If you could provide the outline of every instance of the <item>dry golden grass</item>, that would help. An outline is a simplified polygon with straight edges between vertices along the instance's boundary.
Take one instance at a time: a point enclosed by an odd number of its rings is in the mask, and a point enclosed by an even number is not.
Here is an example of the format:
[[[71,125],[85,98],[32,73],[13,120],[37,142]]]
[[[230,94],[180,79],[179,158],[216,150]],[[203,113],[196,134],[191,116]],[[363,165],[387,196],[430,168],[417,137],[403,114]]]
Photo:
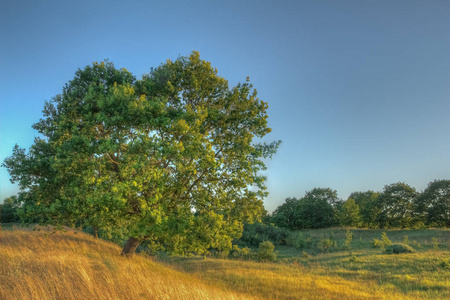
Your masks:
[[[350,262],[347,253],[330,253],[299,259],[288,264],[278,263],[262,263],[247,261],[194,258],[169,260],[166,264],[153,261],[148,257],[137,255],[132,259],[119,256],[121,249],[116,245],[73,230],[63,233],[52,234],[51,229],[28,233],[26,227],[10,231],[0,231],[0,300],[19,299],[88,299],[274,299],[447,299],[450,292],[450,270],[440,268],[440,261],[450,253],[446,250],[400,255],[383,255],[372,249],[353,253],[358,256],[358,262]]]
[[[429,286],[424,286],[425,282],[418,284],[417,288],[403,284],[404,288],[399,288],[398,280],[409,280],[413,276],[405,275],[398,275],[394,278],[390,277],[389,267],[385,268],[386,276],[365,271],[349,271],[337,266],[330,269],[318,263],[305,267],[299,264],[262,263],[247,261],[240,261],[213,259],[183,259],[175,263],[179,269],[193,274],[218,287],[228,288],[238,292],[245,293],[265,299],[387,299],[391,300],[410,299],[448,299],[448,279],[440,275],[440,279],[429,278]],[[388,256],[394,260],[402,258],[399,256]],[[418,290],[422,290],[419,294]]]
[[[173,260],[172,264],[177,265],[179,270],[193,274],[216,286],[226,288],[266,299],[394,299],[450,299],[450,270],[440,266],[440,257],[448,257],[448,251],[428,251],[424,253],[395,255],[372,253],[363,252],[355,254],[359,257],[358,262],[350,262],[348,253],[331,253],[320,255],[288,264],[276,263],[262,263],[247,261],[190,258]]]
[[[261,263],[245,261],[236,261],[213,259],[200,260],[191,259],[180,261],[178,265],[180,269],[194,274],[217,286],[231,289],[266,299],[411,299],[397,293],[388,293],[375,289],[367,282],[363,283],[357,281],[347,280],[337,276],[325,276],[312,274],[299,266],[287,265],[275,263]]]
[[[27,232],[23,230],[5,231],[0,229],[0,300],[55,299],[174,299],[254,299],[249,296],[239,294],[208,284],[190,274],[184,274],[166,267],[145,257],[137,255],[132,258],[124,258],[119,255],[120,249],[117,245],[74,231],[53,234],[44,231],[34,232]]]

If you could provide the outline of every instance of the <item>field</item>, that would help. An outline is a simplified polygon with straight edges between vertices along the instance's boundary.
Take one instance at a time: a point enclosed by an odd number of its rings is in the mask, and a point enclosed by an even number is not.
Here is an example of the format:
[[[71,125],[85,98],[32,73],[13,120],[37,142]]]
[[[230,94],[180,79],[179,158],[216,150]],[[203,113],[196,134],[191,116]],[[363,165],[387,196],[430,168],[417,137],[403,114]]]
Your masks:
[[[410,244],[415,246],[417,253],[393,255],[383,254],[379,248],[372,248],[371,243],[374,238],[380,238],[381,231],[369,230],[353,230],[352,253],[342,249],[346,230],[340,229],[301,231],[302,235],[312,237],[334,237],[338,246],[334,251],[321,253],[313,249],[296,249],[289,247],[278,247],[278,261],[273,263],[197,257],[185,258],[170,258],[160,261],[148,256],[138,255],[130,259],[119,257],[120,247],[76,231],[54,234],[44,231],[27,232],[22,229],[0,231],[0,299],[450,299],[450,270],[445,262],[450,256],[448,245],[448,230],[405,230],[385,231],[392,242],[402,242],[407,234]],[[307,258],[303,252],[309,253]]]
[[[206,284],[201,280],[166,267],[147,258],[138,255],[130,259],[119,256],[121,250],[117,245],[91,237],[86,234],[73,231],[53,234],[45,231],[34,232],[2,230],[0,234],[0,300],[7,300],[35,300],[94,299],[253,299],[249,296],[242,295]]]
[[[208,259],[179,259],[171,261],[181,270],[195,274],[201,278],[216,285],[251,294],[262,298],[277,299],[450,299],[450,252],[448,246],[450,230],[375,230],[353,229],[352,253],[343,249],[346,229],[301,230],[301,235],[317,239],[331,236],[337,243],[336,249],[322,253],[312,247],[300,250],[289,247],[278,247],[278,263],[263,263]],[[395,255],[384,254],[380,248],[373,248],[372,243],[374,238],[380,239],[382,232],[386,232],[392,242],[403,242],[407,235],[409,241],[418,251],[412,254],[402,254]],[[307,257],[303,257],[303,251],[310,253]]]

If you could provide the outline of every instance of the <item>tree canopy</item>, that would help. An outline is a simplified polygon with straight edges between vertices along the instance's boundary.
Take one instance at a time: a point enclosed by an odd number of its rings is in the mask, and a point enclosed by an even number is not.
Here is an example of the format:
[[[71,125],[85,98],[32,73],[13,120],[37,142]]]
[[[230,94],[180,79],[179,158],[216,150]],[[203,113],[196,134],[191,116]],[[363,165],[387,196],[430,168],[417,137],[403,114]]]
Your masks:
[[[313,190],[306,192],[305,196],[299,199],[293,198],[287,198],[284,203],[276,209],[272,215],[272,220],[277,226],[293,229],[316,228],[324,228],[336,225],[338,224],[337,206],[338,206],[340,202],[337,196],[337,192],[329,188],[314,188]]]
[[[355,199],[349,198],[341,205],[339,212],[339,221],[340,225],[345,226],[359,227],[361,223],[361,217],[360,212],[359,205],[355,203]]]
[[[413,204],[418,194],[414,188],[405,183],[400,182],[385,186],[383,191],[377,199],[376,204],[380,209],[380,210],[376,218],[380,228],[400,227],[404,228],[412,225],[414,216],[413,211]]]
[[[376,201],[380,193],[368,190],[364,192],[354,192],[349,195],[348,200],[353,199],[355,203],[359,208],[361,225],[365,227],[373,228],[378,226],[376,220],[376,218],[380,210],[378,206]]]
[[[19,219],[16,213],[17,211],[17,196],[12,196],[3,200],[3,204],[0,204],[0,223],[6,223],[17,222],[20,220]]]
[[[301,229],[301,221],[302,220],[298,219],[297,212],[299,201],[296,197],[290,197],[285,199],[285,202],[276,208],[272,215],[271,221],[278,226],[286,228],[295,229]]]
[[[76,226],[90,225],[128,238],[122,254],[132,254],[138,245],[145,240],[178,253],[193,252],[202,253],[211,248],[224,249],[231,247],[231,240],[241,234],[243,222],[251,222],[259,218],[263,209],[262,200],[266,195],[265,177],[260,173],[266,169],[264,160],[276,152],[279,141],[267,144],[254,142],[270,132],[267,122],[267,103],[258,99],[256,91],[248,81],[231,88],[210,63],[200,59],[199,52],[193,52],[190,56],[167,62],[155,68],[138,80],[126,69],[117,69],[108,61],[93,64],[77,71],[74,79],[67,83],[62,92],[44,105],[44,118],[33,126],[44,136],[37,138],[28,152],[16,146],[11,157],[4,162],[14,182],[18,182],[22,191],[20,215],[24,218],[39,218],[41,222]]]
[[[450,180],[436,180],[429,183],[427,187],[417,198],[415,205],[415,210],[417,211],[418,217],[428,225],[439,227],[443,226],[450,227]]]
[[[335,210],[340,203],[337,195],[337,191],[329,188],[314,188],[313,190],[306,192],[305,196],[300,201],[298,216],[302,221],[302,228],[324,228],[334,226],[338,224],[338,217]]]

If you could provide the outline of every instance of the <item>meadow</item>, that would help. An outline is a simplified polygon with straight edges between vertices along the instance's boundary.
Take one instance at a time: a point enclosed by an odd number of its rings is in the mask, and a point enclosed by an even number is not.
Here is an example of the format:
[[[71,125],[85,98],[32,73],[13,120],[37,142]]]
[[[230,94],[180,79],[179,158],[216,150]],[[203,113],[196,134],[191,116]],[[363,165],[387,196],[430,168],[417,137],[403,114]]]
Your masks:
[[[64,233],[52,233],[48,231],[27,231],[21,227],[1,231],[0,254],[0,299],[450,299],[450,267],[448,263],[450,256],[448,241],[449,230],[436,229],[414,230],[390,230],[386,231],[352,229],[353,237],[350,250],[344,248],[347,230],[341,229],[305,230],[293,234],[303,238],[320,239],[325,237],[334,239],[336,247],[321,252],[313,246],[301,248],[277,246],[278,256],[276,262],[260,262],[232,259],[220,259],[212,257],[157,257],[141,254],[131,258],[120,257],[120,247],[112,243],[98,239],[84,233],[70,230]],[[417,253],[392,255],[386,254],[379,248],[372,248],[373,239],[379,238],[384,231],[392,242],[403,242],[408,235],[409,244],[416,249]]]
[[[350,250],[344,247],[347,229],[321,229],[297,231],[293,234],[314,241],[330,237],[337,245],[323,252],[313,246],[300,249],[284,246],[277,246],[278,255],[275,263],[262,263],[247,261],[236,261],[212,259],[186,258],[172,259],[171,263],[177,265],[180,270],[192,273],[213,284],[267,299],[450,299],[450,271],[449,230],[437,229],[407,230],[383,230],[351,229],[353,236]],[[385,254],[383,249],[373,247],[373,239],[379,239],[384,231],[394,244],[407,241],[418,252],[409,254]]]

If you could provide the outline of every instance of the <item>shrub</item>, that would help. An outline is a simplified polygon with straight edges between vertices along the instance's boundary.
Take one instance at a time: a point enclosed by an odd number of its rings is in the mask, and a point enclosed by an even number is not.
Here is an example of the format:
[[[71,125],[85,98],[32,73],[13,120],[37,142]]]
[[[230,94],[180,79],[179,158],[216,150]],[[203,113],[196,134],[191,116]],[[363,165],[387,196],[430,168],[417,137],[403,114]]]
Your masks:
[[[382,246],[382,242],[380,240],[376,239],[375,238],[372,242],[372,246],[375,248],[380,248]]]
[[[403,244],[409,245],[409,240],[407,235],[404,236]]]
[[[273,225],[266,225],[268,238],[271,241],[276,245],[286,245],[286,241],[289,235],[289,231],[285,229],[277,227]]]
[[[358,258],[354,255],[352,255],[349,259],[350,262],[358,262]]]
[[[304,250],[302,253],[302,258],[308,258],[309,256]]]
[[[349,250],[350,252],[352,248],[351,246],[353,235],[353,233],[349,230],[347,230],[346,234],[346,238],[344,243],[345,249]]]
[[[337,244],[336,242],[330,239],[321,238],[318,243],[317,246],[318,249],[323,252],[326,251],[327,251],[336,246]]]
[[[230,257],[234,258],[243,259],[251,259],[253,254],[250,248],[246,247],[240,248],[236,245],[233,245],[233,248],[230,254]]]
[[[444,259],[446,258],[442,259],[439,265],[441,268],[446,269],[450,269],[450,263],[449,259]]]
[[[386,248],[385,252],[388,254],[392,254],[411,253],[415,253],[416,251],[411,247],[405,244],[401,243],[393,243],[395,244],[388,245]]]
[[[387,245],[388,246],[392,244],[392,243],[388,237],[387,236],[385,232],[383,232],[381,236],[381,240],[375,239],[374,238],[373,243],[372,241],[373,247],[378,248],[385,249]]]
[[[228,258],[228,257],[230,253],[231,252],[227,250],[223,250],[221,251],[217,251],[213,252],[213,254],[216,258],[223,259]]]
[[[426,229],[427,227],[423,221],[420,221],[416,222],[414,225],[413,223],[412,229]]]
[[[418,249],[422,249],[422,247],[421,243],[418,243],[417,240],[413,240],[412,245],[413,247]]]
[[[436,252],[438,249],[438,239],[434,237],[431,239],[432,241],[433,248]]]
[[[306,237],[301,233],[293,237],[292,243],[295,248],[300,250],[303,249],[310,248],[312,245],[312,239],[310,236]]]
[[[383,232],[381,236],[381,241],[383,246],[385,247],[391,245],[392,243],[388,237],[387,236],[385,232]]]
[[[252,224],[245,224],[243,232],[241,238],[233,241],[234,244],[243,247],[251,247],[256,248],[262,242],[267,240],[271,241],[274,245],[286,245],[289,235],[289,231],[285,229],[280,228],[270,224],[258,223]]]
[[[265,241],[261,243],[260,243],[258,251],[258,258],[262,261],[275,261],[276,259],[277,254],[278,253],[274,252],[275,247],[273,243],[269,241]]]

